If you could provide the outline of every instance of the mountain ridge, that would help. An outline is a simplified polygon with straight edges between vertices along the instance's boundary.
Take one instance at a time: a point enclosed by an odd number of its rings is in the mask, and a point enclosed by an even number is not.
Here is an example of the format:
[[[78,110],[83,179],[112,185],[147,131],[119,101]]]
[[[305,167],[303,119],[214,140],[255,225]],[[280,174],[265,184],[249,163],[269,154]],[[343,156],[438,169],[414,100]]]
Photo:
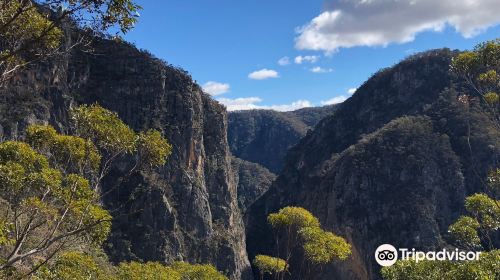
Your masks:
[[[450,59],[458,53],[447,49],[433,50],[410,57],[390,68],[381,70],[364,83],[351,98],[342,103],[334,114],[321,120],[313,131],[300,140],[287,154],[285,166],[267,193],[254,203],[246,215],[247,225],[247,248],[250,258],[260,253],[273,254],[272,232],[266,224],[266,215],[288,205],[301,206],[313,212],[325,227],[345,237],[352,246],[353,254],[347,261],[326,266],[316,279],[379,279],[379,266],[374,262],[373,253],[379,244],[390,243],[397,247],[424,249],[436,249],[446,245],[447,226],[456,219],[463,210],[463,198],[468,194],[485,189],[481,182],[500,154],[498,131],[491,129],[492,125],[476,106],[468,109],[456,100],[464,86],[449,72]],[[468,140],[475,149],[472,161],[467,145]]]

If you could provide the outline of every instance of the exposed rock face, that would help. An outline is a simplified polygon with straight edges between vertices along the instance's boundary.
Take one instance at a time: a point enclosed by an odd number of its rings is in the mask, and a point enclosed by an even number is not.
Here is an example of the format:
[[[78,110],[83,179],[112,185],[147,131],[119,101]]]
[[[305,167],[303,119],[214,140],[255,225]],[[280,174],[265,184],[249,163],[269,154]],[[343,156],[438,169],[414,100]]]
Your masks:
[[[297,143],[301,138],[305,136],[308,130],[312,128],[323,118],[332,114],[336,109],[338,105],[329,105],[331,106],[305,108],[289,112],[279,112],[271,110],[252,110],[232,112],[229,115],[228,139],[231,151],[235,156],[248,161],[260,164],[275,173],[279,173],[283,166],[285,156],[289,149]]]
[[[258,164],[249,162],[232,156],[232,168],[235,175],[235,179],[238,186],[238,201],[240,209],[245,212],[248,207],[267,191],[276,177],[276,175],[265,168]]]
[[[237,200],[237,188],[232,176],[230,155],[226,138],[227,120],[225,109],[202,92],[188,74],[128,45],[105,40],[97,40],[93,54],[76,51],[70,57],[35,67],[21,73],[0,95],[0,135],[4,138],[15,138],[21,136],[24,129],[30,123],[49,123],[63,131],[69,131],[68,109],[76,104],[97,102],[103,106],[117,112],[126,123],[137,130],[149,128],[158,129],[168,138],[174,149],[167,165],[152,172],[137,173],[127,179],[122,179],[126,162],[118,165],[107,177],[104,184],[104,189],[117,188],[103,199],[107,206],[117,210],[107,250],[113,261],[136,259],[165,261],[180,260],[201,263],[213,263],[233,279],[250,279],[249,264],[245,249],[245,235]]]
[[[375,248],[384,243],[392,244],[396,247],[406,247],[426,250],[446,246],[446,233],[448,225],[454,221],[463,210],[463,200],[466,195],[483,190],[484,186],[480,180],[485,178],[487,170],[495,164],[500,153],[500,134],[474,105],[469,109],[456,101],[457,91],[462,90],[448,70],[452,53],[446,49],[416,55],[391,68],[380,71],[359,88],[355,95],[343,103],[333,115],[323,120],[289,152],[285,167],[271,189],[248,209],[247,247],[251,258],[258,253],[274,253],[272,235],[265,219],[266,215],[288,205],[298,205],[308,209],[317,215],[324,227],[345,237],[352,244],[353,254],[347,261],[326,266],[315,279],[378,279],[380,267],[375,263],[374,256]]]

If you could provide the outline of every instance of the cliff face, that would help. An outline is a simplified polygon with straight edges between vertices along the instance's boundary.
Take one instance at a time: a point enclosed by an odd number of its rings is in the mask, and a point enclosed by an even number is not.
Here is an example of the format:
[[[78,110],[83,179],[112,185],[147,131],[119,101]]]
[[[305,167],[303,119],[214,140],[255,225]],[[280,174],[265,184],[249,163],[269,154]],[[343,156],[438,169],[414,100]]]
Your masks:
[[[69,131],[68,109],[76,104],[97,102],[104,107],[117,112],[124,121],[136,130],[150,128],[159,129],[173,146],[173,152],[165,166],[153,171],[133,174],[129,179],[123,179],[125,162],[119,163],[105,179],[104,189],[115,189],[103,199],[107,207],[117,209],[107,250],[112,260],[117,261],[134,259],[166,261],[181,260],[214,264],[233,279],[249,279],[249,264],[245,249],[245,235],[237,200],[237,189],[231,172],[231,159],[226,138],[227,120],[225,109],[202,92],[186,72],[172,67],[129,45],[106,40],[98,40],[94,44],[95,51],[91,54],[77,50],[68,57],[33,67],[20,73],[0,95],[0,139],[21,137],[25,127],[32,123],[50,123],[62,131]]]
[[[267,191],[276,177],[276,175],[260,165],[255,163],[249,162],[232,156],[232,167],[235,180],[238,186],[238,201],[240,209],[244,212],[259,198]]]
[[[380,267],[375,263],[374,256],[375,249],[384,242],[395,246],[427,250],[446,246],[446,234],[448,225],[454,221],[463,210],[463,200],[466,195],[483,190],[484,186],[481,182],[500,155],[500,134],[473,104],[469,108],[457,102],[456,96],[462,89],[448,70],[453,53],[447,50],[439,50],[416,55],[389,69],[382,70],[362,85],[352,97],[343,103],[333,115],[324,119],[288,153],[285,166],[272,187],[248,211],[247,246],[250,258],[259,253],[274,253],[272,235],[265,219],[267,214],[288,205],[298,205],[308,209],[317,215],[324,227],[346,238],[352,245],[353,255],[345,262],[336,262],[324,268],[316,279],[378,279]]]
[[[285,156],[289,149],[297,143],[300,139],[306,135],[308,130],[312,129],[321,119],[333,113],[336,109],[338,105],[332,105],[321,107],[305,108],[294,111],[286,112],[280,112],[269,110],[252,110],[232,112],[229,115],[228,139],[231,151],[235,156],[248,161],[260,164],[274,173],[279,173],[283,166]]]

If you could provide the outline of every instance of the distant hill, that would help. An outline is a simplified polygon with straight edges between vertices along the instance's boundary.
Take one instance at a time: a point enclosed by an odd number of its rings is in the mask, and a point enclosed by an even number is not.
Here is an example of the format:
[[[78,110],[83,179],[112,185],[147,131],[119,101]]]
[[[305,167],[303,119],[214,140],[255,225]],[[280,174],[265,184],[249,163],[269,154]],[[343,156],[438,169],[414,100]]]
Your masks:
[[[330,106],[305,108],[294,111],[286,112],[280,112],[272,110],[253,110],[230,112],[228,115],[228,140],[231,152],[237,157],[252,162],[257,163],[265,167],[274,173],[278,173],[282,168],[287,151],[306,135],[308,130],[312,129],[319,121],[335,112],[337,105],[328,105]]]

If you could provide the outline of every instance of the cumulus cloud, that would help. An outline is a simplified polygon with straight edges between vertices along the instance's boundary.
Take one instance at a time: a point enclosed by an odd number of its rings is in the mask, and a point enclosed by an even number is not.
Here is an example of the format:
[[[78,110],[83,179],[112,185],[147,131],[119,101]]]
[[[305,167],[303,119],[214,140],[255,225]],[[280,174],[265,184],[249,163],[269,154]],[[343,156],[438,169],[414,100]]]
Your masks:
[[[321,105],[331,105],[341,103],[347,99],[349,97],[342,95],[341,96],[337,96],[327,100],[323,101],[321,101]]]
[[[302,64],[304,62],[315,63],[319,60],[319,56],[313,55],[308,55],[306,56],[296,56],[294,60],[295,63],[298,64]]]
[[[262,80],[272,78],[278,78],[279,76],[278,72],[277,71],[264,68],[260,70],[252,72],[247,76],[251,79],[258,80]]]
[[[328,73],[333,71],[333,69],[331,68],[324,68],[317,66],[318,67],[314,67],[310,69],[311,72],[316,73]]]
[[[226,106],[228,111],[243,110],[253,109],[257,109],[258,105],[254,104],[262,101],[262,99],[258,97],[247,97],[245,98],[238,98],[234,99],[222,98],[218,99],[219,102]]]
[[[290,64],[290,58],[286,56],[284,57],[283,57],[278,60],[278,64],[282,66],[285,66]]]
[[[296,110],[301,108],[310,107],[312,106],[311,102],[304,100],[298,100],[289,104],[276,105],[266,106],[255,104],[263,101],[258,97],[247,97],[245,98],[237,98],[235,99],[221,98],[217,100],[226,106],[228,111],[244,110],[257,109],[269,109],[279,111],[291,111]]]
[[[358,88],[349,88],[347,91],[347,93],[351,95],[355,93],[357,89]]]
[[[358,46],[385,46],[391,43],[403,43],[413,41],[417,33],[425,31],[442,31],[446,26],[450,26],[467,38],[478,34],[490,27],[500,23],[498,12],[499,4],[498,0],[482,0],[478,1],[468,0],[459,1],[455,0],[365,0],[337,0],[335,4],[335,9],[323,12],[305,25],[297,29],[298,34],[295,44],[297,49],[320,50],[330,53],[342,48],[348,48]]]
[[[230,88],[230,85],[227,83],[221,83],[213,81],[209,81],[202,85],[202,87],[203,91],[213,96],[220,95],[229,92]]]

